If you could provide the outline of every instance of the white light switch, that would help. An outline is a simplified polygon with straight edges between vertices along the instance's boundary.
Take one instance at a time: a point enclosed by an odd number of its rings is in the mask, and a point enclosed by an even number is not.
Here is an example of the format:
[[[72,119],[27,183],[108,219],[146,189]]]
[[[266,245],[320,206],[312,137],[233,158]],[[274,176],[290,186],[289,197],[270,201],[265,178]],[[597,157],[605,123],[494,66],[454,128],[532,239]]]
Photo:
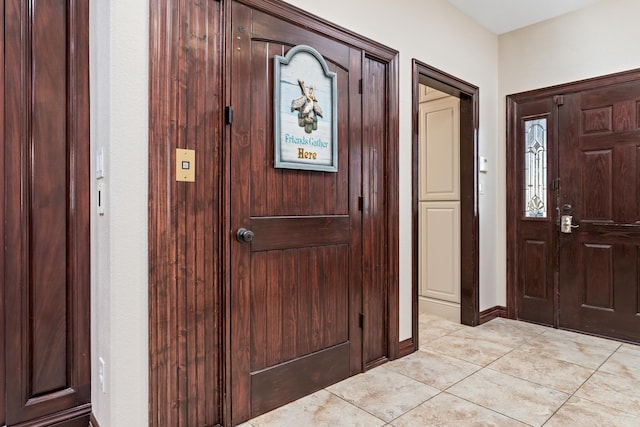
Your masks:
[[[488,159],[485,157],[481,157],[483,156],[479,157],[479,172],[483,173],[487,173],[488,171]]]
[[[96,155],[96,179],[99,179],[104,178],[104,151],[103,147],[99,147],[97,150]]]

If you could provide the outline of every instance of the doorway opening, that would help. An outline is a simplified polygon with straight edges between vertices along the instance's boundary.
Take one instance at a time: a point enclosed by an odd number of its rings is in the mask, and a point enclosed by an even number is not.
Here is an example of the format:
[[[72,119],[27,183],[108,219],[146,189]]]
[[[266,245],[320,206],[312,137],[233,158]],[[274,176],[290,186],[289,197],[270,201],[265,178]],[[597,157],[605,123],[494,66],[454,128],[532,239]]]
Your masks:
[[[459,240],[446,243],[454,257],[458,256],[459,260],[448,260],[449,275],[459,282],[441,306],[447,307],[448,312],[458,312],[460,323],[471,326],[479,325],[479,241],[478,178],[477,174],[479,89],[475,86],[414,59],[413,64],[413,183],[412,202],[413,224],[413,292],[413,326],[414,348],[418,348],[418,325],[419,303],[422,286],[420,282],[420,270],[425,248],[420,245],[421,215],[423,220],[428,217],[429,206],[437,206],[442,214],[434,216],[437,220],[438,216],[446,223],[450,224],[450,239]],[[452,184],[452,191],[435,191],[429,195],[420,194],[420,172],[421,100],[428,101],[436,98],[452,107],[446,107],[448,116],[459,123],[455,136],[459,141],[458,147],[450,147],[449,151],[445,150],[458,166],[458,171],[446,171],[454,173],[457,184]],[[451,272],[451,266],[460,266],[456,273]],[[431,199],[426,205],[419,201]],[[422,276],[426,276],[424,269]],[[457,298],[457,302],[450,301]]]

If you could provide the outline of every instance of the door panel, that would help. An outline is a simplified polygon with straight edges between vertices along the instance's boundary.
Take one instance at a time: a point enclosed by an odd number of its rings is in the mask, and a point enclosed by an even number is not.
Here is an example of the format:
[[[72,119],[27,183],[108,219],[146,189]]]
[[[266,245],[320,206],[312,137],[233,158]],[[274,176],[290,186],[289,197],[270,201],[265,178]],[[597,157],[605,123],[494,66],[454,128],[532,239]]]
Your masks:
[[[515,259],[517,264],[516,309],[517,318],[548,325],[555,325],[554,275],[557,264],[556,243],[557,234],[555,193],[549,184],[555,178],[556,152],[557,146],[555,138],[556,108],[551,98],[518,104],[515,121],[515,150],[517,154],[512,166],[516,173],[513,183],[517,197],[511,214],[516,225],[517,235],[517,249]],[[542,122],[547,126],[539,135],[527,135],[531,128],[526,124]],[[537,151],[537,138],[544,138],[547,146]],[[539,179],[543,181],[539,186],[540,195],[534,191],[528,193],[527,189],[538,184]],[[545,171],[537,175],[532,169],[542,166]]]
[[[420,214],[420,275],[420,295],[434,299],[448,301],[454,303],[460,303],[460,207],[460,202],[423,202],[419,204]]]
[[[567,207],[566,214],[573,214],[573,224],[580,226],[568,234],[561,233],[559,251],[560,326],[623,339],[640,341],[640,320],[638,302],[638,249],[640,245],[640,220],[638,206],[640,187],[639,167],[640,129],[640,82],[634,81],[585,91],[566,96],[560,117],[560,137],[563,142],[560,152],[561,205]]]
[[[355,102],[360,100],[355,82],[361,77],[361,56],[346,46],[235,2],[232,6],[231,100],[234,107],[234,121],[230,128],[231,160],[231,233],[242,227],[252,229],[256,235],[252,242],[243,244],[235,240],[231,244],[231,334],[233,423],[240,422],[326,386],[350,375],[352,359],[362,360],[357,318],[362,303],[355,288],[361,288],[361,214],[358,210],[358,196],[362,193],[360,139],[351,139],[350,112],[359,113]],[[312,45],[325,57],[331,70],[338,74],[338,172],[334,173],[273,168],[273,59],[275,55],[284,55],[290,47],[303,43]]]
[[[5,365],[0,367],[6,374],[1,381],[6,382],[6,420],[11,425],[27,421],[44,424],[58,412],[66,411],[66,417],[90,413],[89,227],[88,12],[87,2],[56,0],[25,1],[9,0],[2,3],[5,20],[3,67],[8,84],[3,92],[4,130],[2,145],[4,197],[0,221],[6,226],[6,233],[1,234],[4,268],[2,280],[6,285],[2,297],[6,324]]]
[[[424,102],[419,104],[420,142],[420,157],[419,166],[420,180],[419,185],[420,201],[460,200],[460,99],[448,95],[446,98],[435,101]]]

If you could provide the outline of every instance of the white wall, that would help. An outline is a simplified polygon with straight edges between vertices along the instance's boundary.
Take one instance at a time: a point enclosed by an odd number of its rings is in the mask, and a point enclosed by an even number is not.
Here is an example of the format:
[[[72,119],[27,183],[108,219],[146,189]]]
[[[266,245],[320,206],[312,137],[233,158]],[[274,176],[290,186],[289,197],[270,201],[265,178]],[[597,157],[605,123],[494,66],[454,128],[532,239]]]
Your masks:
[[[417,59],[475,85],[480,88],[480,120],[479,149],[481,155],[490,159],[490,172],[480,177],[486,192],[480,198],[480,311],[498,304],[496,286],[498,279],[496,270],[495,253],[504,233],[499,232],[496,222],[497,189],[496,170],[493,166],[498,155],[496,148],[497,135],[498,53],[498,40],[496,35],[481,27],[445,0],[398,0],[391,2],[377,2],[374,7],[369,0],[323,0],[290,0],[289,3],[355,32],[400,51],[400,286],[400,340],[411,337],[411,202],[411,175],[412,119],[411,115],[412,89],[412,58]]]
[[[91,126],[92,152],[103,146],[105,155],[105,178],[101,180],[105,185],[106,211],[104,216],[98,216],[94,208],[91,219],[92,247],[92,398],[94,414],[102,427],[117,426],[148,426],[148,309],[147,216],[148,158],[148,0],[91,0],[91,52],[90,67],[91,89]],[[97,358],[102,357],[106,363],[106,389],[103,393],[98,383]],[[94,207],[96,180],[92,179]]]
[[[498,160],[499,204],[497,211],[499,233],[505,235],[506,225],[505,145],[506,133],[506,95],[631,69],[640,67],[640,49],[638,43],[640,39],[640,0],[606,0],[584,9],[499,36],[499,131]],[[498,302],[504,306],[506,301],[506,239],[501,237],[496,259],[500,276]]]
[[[93,0],[92,4],[91,51],[92,145],[105,147],[107,204],[105,217],[92,216],[92,341],[93,377],[92,399],[96,416],[102,427],[148,425],[148,278],[147,247],[148,125],[148,0]],[[411,337],[411,158],[412,136],[411,98],[412,94],[411,59],[415,58],[480,87],[480,154],[492,161],[498,157],[495,144],[497,139],[498,37],[480,27],[444,0],[399,0],[375,4],[364,0],[293,0],[292,4],[400,51],[400,284],[401,314],[400,339]],[[481,248],[480,295],[481,310],[497,305],[498,277],[494,255],[504,233],[496,227],[496,173],[494,168],[481,177],[486,193],[480,200],[480,244]],[[107,388],[105,394],[98,388],[97,357],[103,357],[107,365]]]

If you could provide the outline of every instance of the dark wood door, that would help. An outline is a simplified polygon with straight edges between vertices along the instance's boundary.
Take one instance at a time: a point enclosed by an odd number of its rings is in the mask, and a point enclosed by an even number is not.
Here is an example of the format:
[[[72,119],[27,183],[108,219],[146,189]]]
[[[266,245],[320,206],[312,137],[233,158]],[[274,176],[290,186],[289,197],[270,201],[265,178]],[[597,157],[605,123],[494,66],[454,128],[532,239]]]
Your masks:
[[[570,234],[559,233],[559,326],[566,328],[640,342],[640,278],[639,274],[640,260],[640,80],[588,90],[565,96],[560,112],[559,140],[560,140],[559,166],[561,186],[560,214],[572,215],[575,227]]]
[[[235,424],[326,386],[362,369],[361,330],[358,325],[361,303],[362,270],[361,263],[361,214],[358,203],[361,187],[360,97],[358,90],[363,58],[361,51],[240,3],[233,2],[231,12],[231,101],[235,115],[230,130],[230,158],[231,252],[231,355],[232,419]],[[273,79],[274,55],[284,55],[293,46],[302,44],[314,47],[326,60],[330,70],[337,74],[338,169],[336,173],[274,168]],[[234,237],[239,228],[251,229],[256,235],[251,243],[241,243]]]
[[[79,0],[2,1],[4,22],[3,57],[3,112],[2,165],[0,221],[3,225],[0,235],[2,316],[4,321],[4,357],[0,356],[0,378],[3,402],[0,412],[0,425],[63,425],[63,420],[77,418],[68,425],[82,421],[87,424],[90,411],[90,298],[89,183],[88,2]]]
[[[509,181],[511,192],[518,195],[514,201],[511,215],[517,230],[517,250],[513,258],[517,264],[516,289],[516,312],[518,318],[548,325],[555,325],[556,302],[555,297],[555,274],[557,270],[557,241],[556,193],[549,184],[556,178],[557,146],[554,130],[557,122],[557,109],[551,97],[518,105],[514,129],[517,158],[510,166],[516,171],[514,179]]]

